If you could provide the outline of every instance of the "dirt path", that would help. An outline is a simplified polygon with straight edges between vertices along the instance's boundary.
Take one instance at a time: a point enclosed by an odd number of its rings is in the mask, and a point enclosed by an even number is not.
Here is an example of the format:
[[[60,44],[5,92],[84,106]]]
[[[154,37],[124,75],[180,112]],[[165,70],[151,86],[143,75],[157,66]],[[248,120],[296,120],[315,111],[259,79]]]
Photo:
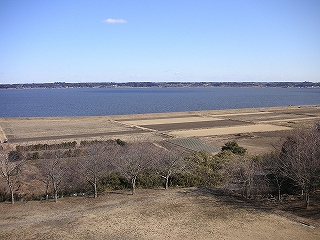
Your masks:
[[[0,203],[1,223],[0,221],[0,239],[7,239],[291,239],[306,239],[311,240],[320,238],[320,232],[318,228],[318,222],[313,223],[315,228],[304,226],[298,222],[263,209],[255,208],[240,201],[235,201],[230,198],[222,197],[211,192],[200,189],[192,188],[188,189],[154,190],[138,190],[135,196],[129,195],[127,191],[109,193],[102,195],[97,199],[89,198],[71,198],[61,200],[57,203],[49,202],[36,202],[18,203],[13,206],[7,203]]]

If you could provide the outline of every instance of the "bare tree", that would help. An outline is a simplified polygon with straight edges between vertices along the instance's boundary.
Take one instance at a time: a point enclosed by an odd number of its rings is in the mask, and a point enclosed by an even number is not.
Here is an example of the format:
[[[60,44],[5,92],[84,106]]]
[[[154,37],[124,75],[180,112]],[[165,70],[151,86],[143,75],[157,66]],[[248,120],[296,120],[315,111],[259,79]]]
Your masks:
[[[242,156],[234,159],[230,161],[226,164],[226,171],[228,180],[232,183],[238,184],[242,191],[242,195],[248,198],[258,192],[264,189],[267,185],[266,179],[266,175],[262,169],[262,165],[257,158],[248,156]]]
[[[315,188],[319,184],[320,178],[320,131],[315,127],[311,129],[301,129],[293,131],[291,135],[287,137],[287,138],[282,147],[279,157],[279,167],[284,176],[294,181],[297,185],[301,187],[305,197],[306,209],[309,205],[309,200],[310,194]]]
[[[94,194],[95,199],[98,195],[97,184],[100,177],[104,176],[106,174],[111,161],[110,160],[114,158],[114,154],[118,144],[112,141],[106,142],[93,142],[87,145],[84,156],[79,157],[78,163],[87,182],[92,186]]]
[[[165,179],[165,189],[168,189],[169,185],[169,180],[172,175],[183,170],[186,166],[186,164],[183,157],[183,153],[181,151],[173,150],[169,150],[165,148],[162,148],[156,160],[156,168],[158,173],[161,177]]]
[[[121,151],[119,151],[117,160],[115,163],[117,170],[126,178],[131,181],[132,194],[135,195],[136,185],[136,181],[139,174],[150,166],[152,165],[157,148],[154,144],[145,142],[136,142],[132,143],[129,143],[121,147]]]
[[[11,203],[14,204],[14,197],[16,184],[18,183],[18,177],[21,171],[21,168],[24,161],[20,159],[18,160],[9,158],[10,147],[6,148],[0,145],[0,173],[1,175],[5,180],[9,189],[11,197]]]
[[[283,185],[288,179],[283,173],[281,170],[281,164],[279,161],[279,154],[276,152],[271,152],[273,153],[265,154],[263,157],[263,162],[264,168],[268,173],[270,180],[275,183],[277,187],[278,197],[278,201],[282,200],[281,199],[282,187]]]
[[[48,197],[48,193],[49,183],[51,183],[52,188],[55,202],[57,202],[58,196],[58,192],[60,188],[61,183],[67,172],[67,167],[65,163],[64,154],[62,150],[56,149],[57,150],[50,151],[48,155],[47,154],[47,159],[42,159],[39,166],[39,169],[42,175],[42,180],[46,185],[46,198]]]
[[[40,177],[40,181],[44,183],[45,185],[45,196],[46,200],[49,200],[49,192],[51,180],[49,174],[48,176],[47,172],[42,172],[41,174],[42,176]]]

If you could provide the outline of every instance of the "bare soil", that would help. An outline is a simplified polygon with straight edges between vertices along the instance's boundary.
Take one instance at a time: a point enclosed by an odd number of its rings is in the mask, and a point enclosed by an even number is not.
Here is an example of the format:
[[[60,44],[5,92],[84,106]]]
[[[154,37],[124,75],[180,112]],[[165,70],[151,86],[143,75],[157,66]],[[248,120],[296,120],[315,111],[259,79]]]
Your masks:
[[[0,203],[1,220],[0,225],[0,239],[7,239],[241,239],[320,239],[320,223],[318,217],[300,216],[280,210],[273,210],[267,207],[255,205],[231,196],[221,195],[220,191],[197,188],[187,188],[189,189],[149,190],[138,189],[136,195],[130,195],[128,191],[107,192],[95,199],[88,197],[80,197],[60,199],[57,203],[42,201],[19,202],[13,205],[6,203]]]
[[[184,129],[182,130],[199,129],[205,129],[215,127],[213,128],[222,127],[243,125],[247,124],[246,122],[233,120],[216,120],[214,121],[209,121],[189,122],[177,123],[165,124],[145,125],[143,125],[143,127],[157,130],[158,131],[166,131],[179,130]]]
[[[288,130],[291,128],[286,127],[267,124],[252,124],[250,125],[239,126],[221,127],[208,128],[202,129],[182,130],[170,131],[169,134],[172,135],[180,137],[194,137],[200,136],[198,137],[205,136],[220,135],[241,134],[245,133],[260,132],[281,131]]]

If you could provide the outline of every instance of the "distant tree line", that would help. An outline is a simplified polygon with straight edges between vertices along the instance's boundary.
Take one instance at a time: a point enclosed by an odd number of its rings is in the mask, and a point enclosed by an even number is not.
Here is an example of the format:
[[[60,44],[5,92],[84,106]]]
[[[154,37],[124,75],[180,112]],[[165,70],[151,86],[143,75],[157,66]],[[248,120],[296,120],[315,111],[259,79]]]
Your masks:
[[[64,82],[44,83],[36,83],[14,84],[0,84],[0,89],[20,89],[43,88],[105,88],[116,88],[127,87],[136,88],[157,87],[161,88],[172,87],[273,87],[290,88],[294,87],[301,88],[316,88],[320,87],[320,82],[310,82],[306,81],[304,82],[129,82],[125,83],[105,82],[90,82],[68,83]]]
[[[57,202],[60,197],[92,194],[95,198],[100,193],[106,190],[130,189],[133,195],[137,188],[159,188],[200,186],[211,187],[219,187],[229,193],[238,194],[245,198],[251,199],[262,198],[282,202],[284,194],[290,194],[303,199],[306,207],[310,205],[310,199],[320,185],[320,132],[318,126],[308,129],[297,129],[292,131],[273,152],[261,155],[253,156],[234,141],[226,142],[219,153],[215,155],[204,152],[198,152],[184,151],[167,142],[125,142],[119,139],[103,141],[84,141],[79,144],[73,142],[49,145],[45,144],[39,144],[27,146],[18,146],[14,149],[10,149],[10,145],[2,144],[0,150],[0,172],[3,180],[0,189],[0,200],[5,201],[9,200],[13,203],[15,199],[53,199]]]

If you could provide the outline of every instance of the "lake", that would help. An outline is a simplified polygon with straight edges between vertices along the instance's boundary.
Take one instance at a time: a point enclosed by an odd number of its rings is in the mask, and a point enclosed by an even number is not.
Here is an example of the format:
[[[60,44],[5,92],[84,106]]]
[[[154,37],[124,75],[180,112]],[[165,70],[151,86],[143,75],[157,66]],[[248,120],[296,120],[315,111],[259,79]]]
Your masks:
[[[0,90],[0,117],[43,117],[66,116],[99,116],[133,114],[173,112],[228,109],[270,107],[283,106],[316,105],[320,104],[320,88],[219,88],[204,88],[199,88],[98,88],[77,88],[55,89],[32,89],[10,90]]]

